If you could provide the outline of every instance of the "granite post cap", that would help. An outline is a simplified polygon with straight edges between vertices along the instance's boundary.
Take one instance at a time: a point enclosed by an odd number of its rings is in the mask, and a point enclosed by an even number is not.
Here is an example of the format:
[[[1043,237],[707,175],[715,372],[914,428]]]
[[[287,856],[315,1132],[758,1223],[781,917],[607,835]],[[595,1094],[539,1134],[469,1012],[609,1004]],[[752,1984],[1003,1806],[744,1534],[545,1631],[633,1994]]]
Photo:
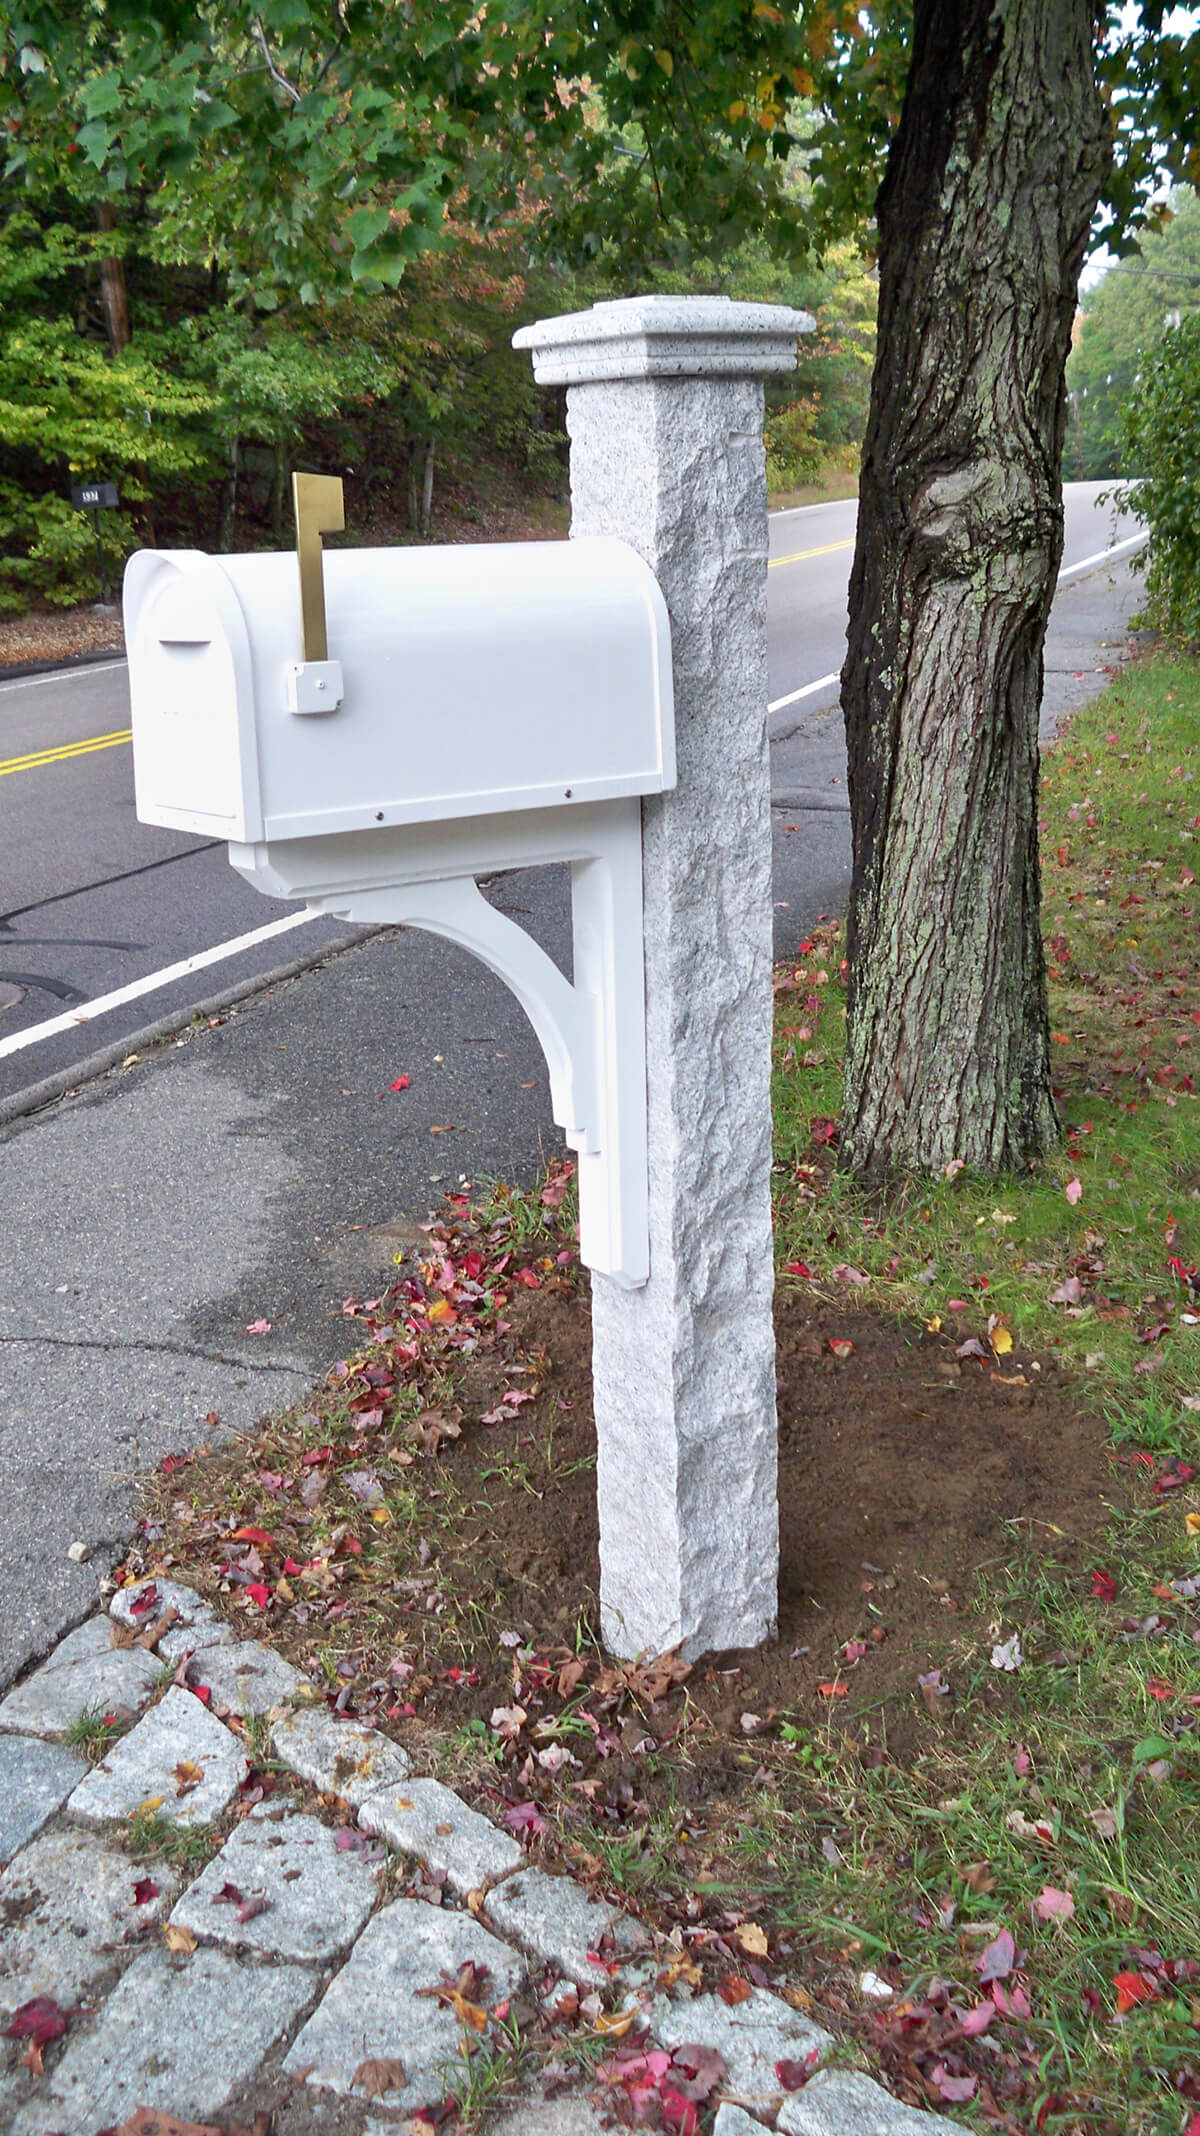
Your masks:
[[[530,350],[537,383],[555,384],[696,377],[754,378],[795,368],[798,335],[814,330],[812,315],[782,305],[739,301],[723,296],[653,295],[602,301],[589,309],[524,326],[513,336],[513,347]]]

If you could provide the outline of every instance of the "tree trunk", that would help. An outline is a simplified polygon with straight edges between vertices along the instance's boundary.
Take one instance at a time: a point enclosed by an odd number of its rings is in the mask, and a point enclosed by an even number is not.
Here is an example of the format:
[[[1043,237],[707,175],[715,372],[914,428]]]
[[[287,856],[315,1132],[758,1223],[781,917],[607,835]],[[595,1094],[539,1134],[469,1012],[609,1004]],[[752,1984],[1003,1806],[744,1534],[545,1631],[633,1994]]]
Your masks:
[[[431,528],[432,508],[434,489],[435,449],[435,439],[431,437],[425,443],[421,498],[420,531],[422,538],[428,539]]]
[[[118,354],[128,345],[131,339],[124,261],[118,254],[100,258],[100,283],[107,338],[111,353]],[[114,204],[102,200],[97,207],[97,222],[102,233],[117,228],[117,214]]]
[[[288,455],[285,443],[277,439],[272,446],[272,469],[270,503],[270,520],[272,537],[277,547],[283,546],[285,522],[288,499]]]
[[[240,439],[236,436],[229,441],[227,449],[227,472],[221,486],[218,514],[217,546],[220,553],[229,554],[234,548],[238,494],[240,454]]]
[[[410,531],[420,534],[420,487],[418,469],[418,457],[419,441],[414,437],[406,439],[408,504],[408,518]]]
[[[843,1162],[868,1177],[938,1169],[954,1158],[988,1172],[1025,1167],[1053,1146],[1059,1130],[1051,1085],[1036,820],[1042,645],[1062,547],[1061,464],[1065,419],[1064,373],[1082,255],[1109,157],[1109,131],[1094,81],[1091,0],[916,0],[912,65],[901,121],[879,196],[880,266],[879,341],[865,446],[843,684],[853,841],[849,943],[850,999],[842,1140]]]

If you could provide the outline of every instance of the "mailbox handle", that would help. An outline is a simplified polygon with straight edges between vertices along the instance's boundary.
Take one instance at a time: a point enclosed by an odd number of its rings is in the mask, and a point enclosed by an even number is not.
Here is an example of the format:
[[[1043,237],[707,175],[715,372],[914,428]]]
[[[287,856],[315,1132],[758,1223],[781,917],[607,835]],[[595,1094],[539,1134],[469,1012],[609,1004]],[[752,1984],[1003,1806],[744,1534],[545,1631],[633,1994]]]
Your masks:
[[[293,473],[292,480],[300,586],[302,653],[304,662],[327,662],[328,648],[322,562],[322,534],[345,529],[344,491],[341,478],[309,473]]]

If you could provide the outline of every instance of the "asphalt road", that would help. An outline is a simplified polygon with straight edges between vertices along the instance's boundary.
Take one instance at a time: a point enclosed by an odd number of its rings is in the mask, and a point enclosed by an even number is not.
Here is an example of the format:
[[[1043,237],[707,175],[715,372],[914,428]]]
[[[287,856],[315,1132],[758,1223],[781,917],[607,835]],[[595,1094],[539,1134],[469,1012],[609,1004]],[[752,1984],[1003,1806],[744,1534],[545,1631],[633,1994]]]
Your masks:
[[[346,941],[356,932],[324,918],[275,934],[297,910],[265,900],[228,866],[223,845],[139,824],[134,814],[127,677],[124,661],[0,683],[0,846],[4,859],[0,898],[0,1102],[15,1100],[44,1079],[79,1068],[102,1048],[116,1046],[151,1023],[176,1017],[224,990]],[[777,789],[790,809],[839,809],[839,771],[822,772],[823,793],[816,794],[794,775],[795,740],[810,754],[817,727],[836,704],[856,506],[851,500],[773,514],[768,585],[771,722]],[[1118,525],[1097,503],[1102,484],[1067,488],[1067,568],[1131,534],[1133,522]],[[219,960],[142,994],[131,989],[214,949]],[[826,736],[831,767],[837,764],[841,740],[834,720]],[[231,956],[222,947],[247,935],[261,937]]]

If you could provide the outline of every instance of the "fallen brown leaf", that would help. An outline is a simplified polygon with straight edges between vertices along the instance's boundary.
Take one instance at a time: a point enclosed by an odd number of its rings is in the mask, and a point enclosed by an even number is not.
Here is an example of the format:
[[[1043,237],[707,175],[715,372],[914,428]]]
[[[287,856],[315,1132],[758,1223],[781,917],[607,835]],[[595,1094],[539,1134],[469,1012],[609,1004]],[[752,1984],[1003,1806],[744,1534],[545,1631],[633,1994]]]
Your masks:
[[[222,2131],[213,2124],[201,2124],[182,2120],[166,2110],[143,2106],[136,2108],[132,2116],[116,2130],[115,2136],[222,2136]]]
[[[361,2088],[368,2098],[383,2097],[389,2090],[402,2088],[407,2081],[406,2072],[402,2062],[394,2058],[375,2057],[366,2059],[358,2065],[351,2079],[351,2088]]]

